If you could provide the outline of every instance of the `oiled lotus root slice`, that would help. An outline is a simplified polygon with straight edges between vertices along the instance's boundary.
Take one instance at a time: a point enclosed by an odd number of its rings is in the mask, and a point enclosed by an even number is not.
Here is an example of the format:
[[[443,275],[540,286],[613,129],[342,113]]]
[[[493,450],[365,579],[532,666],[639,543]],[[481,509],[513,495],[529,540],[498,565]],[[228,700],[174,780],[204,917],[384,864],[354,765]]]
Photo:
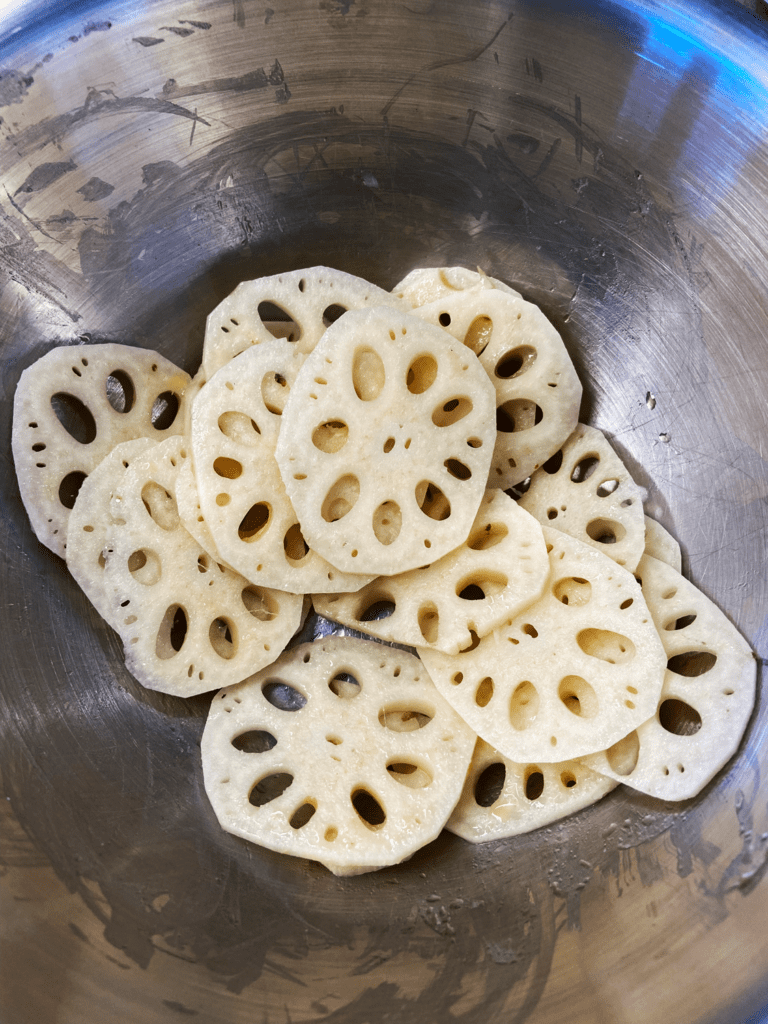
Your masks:
[[[319,614],[380,638],[413,646],[425,646],[453,655],[472,641],[472,634],[484,636],[508,618],[517,614],[539,597],[549,572],[549,561],[540,524],[502,491],[490,490],[485,495],[466,542],[429,566],[377,580],[353,594],[314,597],[314,605]]]
[[[274,456],[284,407],[305,356],[286,341],[271,338],[269,342],[247,349],[212,376],[195,401],[192,417],[192,447],[200,510],[218,552],[225,562],[254,582],[294,593],[354,591],[372,578],[343,573],[307,546]]]
[[[256,586],[238,574],[214,561],[196,542],[180,522],[174,488],[180,466],[187,457],[184,438],[172,438],[134,458],[111,502],[112,527],[109,538],[109,552],[104,571],[105,583],[114,595],[114,608],[122,613],[115,626],[124,644],[126,667],[146,687],[181,696],[189,696],[239,681],[273,660],[283,649],[299,625],[303,598]]]
[[[617,786],[617,782],[588,768],[578,761],[573,760],[556,763],[515,763],[506,758],[479,738],[461,796],[446,826],[448,830],[471,842],[481,843],[524,833],[552,823],[597,801]]]
[[[458,799],[476,737],[435,690],[417,657],[367,641],[338,636],[293,648],[271,666],[237,686],[225,689],[213,699],[201,743],[205,790],[223,829],[276,851],[321,862],[337,875],[356,874],[401,862],[438,835]]]
[[[379,575],[405,571],[441,557],[466,539],[484,493],[493,442],[494,389],[474,355],[441,330],[396,309],[351,311],[331,326],[302,366],[286,405],[276,453],[283,480],[309,546],[341,570]]]
[[[348,310],[371,306],[403,306],[400,299],[361,278],[335,269],[319,266],[244,282],[216,307],[207,319],[203,355],[203,369],[208,379],[228,361],[248,347],[270,341],[285,330],[278,330],[272,321],[282,319],[294,323],[289,338],[300,353],[306,354],[312,351],[329,324]]]
[[[645,521],[640,490],[602,433],[595,428],[579,424],[559,451],[532,476],[530,486],[519,503],[542,523],[558,529],[602,550],[619,564],[633,572],[642,554],[645,544]]]
[[[644,553],[669,565],[679,573],[682,572],[682,554],[680,544],[660,523],[645,514],[644,518],[645,526],[645,542]]]
[[[443,328],[477,354],[495,388],[497,433],[493,460],[488,485],[506,489],[526,479],[556,451],[572,432],[577,423],[582,387],[560,335],[538,307],[518,296],[494,288],[447,295],[435,302],[417,308],[412,312],[427,322]]]
[[[112,524],[110,503],[134,457],[158,443],[148,438],[138,438],[118,445],[93,469],[81,486],[68,521],[66,555],[67,567],[98,613],[115,629],[122,612],[114,607],[112,596],[105,588],[104,569],[109,552],[108,536]]]
[[[452,267],[422,268],[413,270],[392,289],[393,294],[404,301],[412,309],[438,300],[447,295],[474,289],[498,289],[512,295],[519,297],[519,292],[497,279],[488,276],[480,270],[475,271],[459,266]]]
[[[549,551],[551,573],[542,597],[519,615],[453,658],[422,647],[418,650],[437,688],[479,735],[508,758],[517,762],[568,760],[605,749],[643,723],[655,712],[664,677],[666,655],[635,577],[599,551],[556,530],[543,527]]]
[[[64,558],[68,518],[81,482],[117,444],[143,435],[158,440],[182,431],[181,397],[190,377],[156,352],[118,344],[63,347],[52,350],[23,372],[15,391],[12,443],[15,466],[22,499],[38,540]]]
[[[663,687],[654,716],[609,749],[584,759],[588,766],[649,795],[671,801],[687,799],[696,795],[735,754],[753,709],[756,682],[756,660],[744,639],[721,611],[691,583],[665,563],[647,555],[642,558],[636,571],[668,660]]]

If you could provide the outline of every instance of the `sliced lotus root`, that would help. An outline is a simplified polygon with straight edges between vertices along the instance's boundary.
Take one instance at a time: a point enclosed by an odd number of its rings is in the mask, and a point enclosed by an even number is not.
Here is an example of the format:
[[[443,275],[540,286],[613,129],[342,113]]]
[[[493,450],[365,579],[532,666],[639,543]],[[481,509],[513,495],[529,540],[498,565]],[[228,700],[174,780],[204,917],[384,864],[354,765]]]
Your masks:
[[[276,452],[283,479],[308,545],[341,570],[379,575],[409,570],[441,557],[466,540],[484,492],[493,441],[494,389],[474,355],[437,328],[396,309],[354,310],[332,325],[302,367],[287,402]]]
[[[496,289],[481,289],[446,295],[439,300],[413,310],[414,315],[444,329],[475,352],[493,384],[496,392],[496,440],[489,485],[505,489],[523,481],[556,452],[576,426],[582,391],[581,384],[560,335],[538,307],[519,296]]]
[[[292,323],[289,339],[302,354],[310,353],[328,326],[348,310],[372,306],[403,306],[400,299],[360,278],[335,269],[319,266],[244,282],[216,307],[207,319],[203,355],[203,369],[208,379],[228,361],[247,348],[285,335],[286,329],[274,322]]]
[[[185,458],[181,463],[175,483],[175,496],[179,514],[182,524],[202,548],[215,560],[219,562],[225,562],[217,548],[201,509],[196,481],[191,459]]]
[[[654,713],[664,678],[666,657],[637,580],[603,553],[552,528],[543,527],[552,570],[542,598],[483,639],[476,639],[461,653],[452,657],[421,647],[419,653],[438,689],[479,735],[508,758],[516,762],[551,762],[554,758],[568,760],[606,748],[642,724]]]
[[[619,564],[633,572],[642,554],[645,544],[645,521],[640,490],[600,430],[579,423],[562,448],[531,477],[530,486],[520,499],[520,504],[540,521],[602,550]]]
[[[679,573],[682,572],[682,554],[680,544],[660,523],[645,514],[644,518],[645,526],[645,542],[644,553],[668,564]]]
[[[190,379],[188,375],[154,351],[116,344],[54,348],[22,373],[15,392],[12,441],[13,455],[22,499],[37,538],[56,554],[64,557],[68,519],[83,480],[117,444],[143,435],[158,440],[181,431],[180,399]]]
[[[646,554],[636,570],[668,660],[662,691],[653,717],[605,751],[584,759],[588,766],[649,795],[666,800],[684,800],[696,795],[736,752],[752,711],[756,684],[756,660],[744,639],[721,611],[691,583],[665,563]]]
[[[157,443],[149,438],[138,438],[119,445],[91,471],[80,488],[68,521],[66,555],[67,567],[98,613],[114,628],[121,615],[120,610],[114,608],[111,596],[105,589],[104,570],[108,553],[108,534],[112,524],[110,503],[134,457]]]
[[[351,591],[370,581],[371,577],[341,572],[307,546],[274,457],[284,406],[305,356],[286,341],[271,338],[269,342],[247,349],[212,376],[195,401],[192,417],[192,448],[200,509],[217,550],[225,562],[248,578],[266,586],[297,593]]]
[[[558,820],[595,802],[617,786],[617,782],[588,768],[578,761],[573,760],[556,763],[515,763],[506,758],[484,741],[479,738],[460,799],[446,826],[448,830],[471,842],[480,843],[529,832]]]
[[[483,637],[508,618],[517,614],[540,596],[549,571],[549,561],[540,524],[503,491],[489,490],[485,495],[466,542],[431,565],[374,581],[354,594],[315,596],[314,605],[319,614],[380,638],[413,646],[425,646],[453,655],[471,642],[471,632]]]
[[[476,738],[435,689],[417,657],[364,640],[334,636],[287,651],[276,663],[238,686],[225,689],[214,698],[201,741],[205,790],[223,829],[275,851],[322,862],[336,875],[361,873],[403,861],[438,835],[459,797]]]
[[[109,551],[104,570],[105,585],[113,595],[113,608],[123,612],[115,627],[123,641],[126,664],[130,672],[146,687],[186,697],[241,680],[276,659],[301,622],[302,598],[259,587],[212,559],[182,526],[175,496],[175,481],[187,454],[184,439],[176,436],[134,457],[111,501],[112,526],[108,538]]]
[[[412,271],[391,290],[393,294],[404,301],[412,309],[438,300],[453,293],[476,289],[498,289],[514,296],[520,296],[519,292],[497,279],[488,276],[479,269],[476,272],[460,266],[416,269]]]

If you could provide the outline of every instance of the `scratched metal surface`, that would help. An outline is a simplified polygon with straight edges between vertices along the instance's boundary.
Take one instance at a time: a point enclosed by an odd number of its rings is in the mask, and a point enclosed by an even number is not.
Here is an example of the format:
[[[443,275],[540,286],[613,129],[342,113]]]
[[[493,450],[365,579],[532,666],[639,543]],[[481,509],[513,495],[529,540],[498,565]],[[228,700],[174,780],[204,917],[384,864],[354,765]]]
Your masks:
[[[40,19],[39,4],[16,5],[0,19],[0,308],[2,371],[0,516],[2,777],[3,1021],[10,1024],[166,1022],[428,1022],[734,1024],[768,1000],[768,789],[764,786],[766,710],[762,697],[740,754],[699,798],[678,807],[620,790],[557,827],[476,849],[446,834],[402,867],[337,880],[318,865],[261,851],[220,832],[204,796],[197,750],[208,698],[184,702],[145,691],[126,674],[116,636],[98,619],[63,568],[31,535],[14,481],[10,451],[11,398],[21,370],[53,345],[109,339],[154,346],[192,372],[198,367],[205,314],[241,279],[320,262],[357,272],[388,288],[417,264],[477,263],[539,302],[562,331],[585,384],[584,418],[606,430],[648,493],[649,510],[681,539],[687,573],[730,614],[764,663],[768,648],[766,557],[768,525],[768,369],[766,261],[768,245],[768,36],[764,20],[729,2],[496,0],[207,0],[58,5],[56,18]]]

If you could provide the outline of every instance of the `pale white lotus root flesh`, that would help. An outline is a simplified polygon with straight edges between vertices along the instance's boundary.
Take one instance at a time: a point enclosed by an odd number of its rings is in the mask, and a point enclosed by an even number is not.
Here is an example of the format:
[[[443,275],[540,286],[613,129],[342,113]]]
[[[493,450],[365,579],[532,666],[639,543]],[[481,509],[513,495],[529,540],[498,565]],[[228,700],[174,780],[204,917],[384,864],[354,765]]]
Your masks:
[[[302,597],[259,587],[212,559],[181,524],[175,496],[175,483],[182,464],[188,456],[183,438],[171,438],[134,458],[112,498],[109,550],[104,571],[105,584],[114,595],[114,607],[123,613],[115,626],[124,644],[126,667],[147,688],[187,697],[239,681],[277,658],[301,622]]]
[[[518,762],[567,760],[606,748],[646,721],[655,712],[664,677],[666,657],[637,581],[600,551],[546,526],[542,528],[549,550],[551,573],[542,598],[519,615],[453,658],[422,647],[418,652],[439,690],[479,735],[509,759]]]
[[[649,795],[671,801],[684,800],[696,795],[736,752],[752,711],[755,695],[757,662],[746,642],[722,612],[690,582],[665,563],[647,555],[642,558],[636,571],[668,660],[662,691],[654,716],[609,749],[584,759],[588,766]]]
[[[414,309],[413,313],[428,322],[442,328],[477,354],[495,388],[497,433],[493,461],[488,485],[505,489],[523,481],[556,452],[577,425],[582,387],[560,335],[538,307],[518,296],[495,289],[480,289],[447,295],[435,302]]]
[[[531,477],[530,487],[520,499],[520,504],[542,523],[558,529],[602,550],[619,564],[633,572],[643,553],[646,533],[641,491],[601,431],[583,424],[579,424],[560,450]]]
[[[175,496],[179,514],[182,524],[202,548],[216,561],[226,563],[217,548],[202,512],[194,470],[191,458],[186,457],[182,462],[175,483]]]
[[[413,270],[392,289],[393,294],[404,301],[412,309],[438,300],[446,296],[469,290],[490,289],[498,289],[512,295],[519,297],[519,292],[497,279],[488,276],[479,270],[475,271],[459,266],[452,267],[422,268]]]
[[[216,547],[226,564],[261,585],[296,593],[348,591],[357,589],[372,578],[341,572],[307,546],[274,456],[285,405],[305,356],[287,341],[271,338],[269,342],[247,349],[214,374],[196,398],[192,415],[192,449],[200,510]]]
[[[117,444],[143,435],[158,440],[182,431],[181,397],[190,380],[188,375],[154,351],[112,343],[54,348],[22,373],[14,397],[12,444],[16,472],[23,502],[37,538],[55,553],[64,558],[68,518],[82,481]]]
[[[122,610],[115,603],[112,595],[106,587],[104,570],[109,552],[109,539],[113,525],[111,513],[111,499],[116,490],[121,486],[124,475],[136,455],[159,443],[147,438],[140,438],[118,444],[88,475],[80,488],[68,521],[66,559],[69,571],[98,613],[114,628],[123,616]]]
[[[331,637],[287,651],[276,663],[235,687],[226,688],[214,698],[201,742],[205,789],[222,828],[272,850],[319,861],[337,875],[361,873],[401,862],[438,835],[459,798],[476,737],[435,690],[418,658],[401,651],[346,637]]]
[[[652,518],[646,515],[644,518],[645,522],[645,544],[644,553],[668,564],[680,574],[682,571],[682,555],[680,543],[662,525]]]
[[[379,575],[405,571],[439,558],[466,540],[484,493],[494,439],[494,389],[475,356],[441,330],[397,309],[351,311],[331,326],[302,366],[286,405],[275,455],[307,544],[341,570]]]
[[[353,594],[314,597],[315,611],[324,616],[383,639],[413,646],[425,646],[453,655],[472,641],[472,634],[484,636],[508,618],[517,614],[540,596],[549,572],[549,559],[539,523],[501,490],[488,490],[485,495],[466,542],[429,566],[374,581]]]
[[[402,307],[402,301],[390,293],[356,276],[335,269],[319,266],[243,282],[211,312],[206,323],[202,368],[208,379],[227,362],[248,347],[270,341],[277,335],[284,336],[285,329],[276,324],[275,320],[293,323],[288,338],[303,355],[311,352],[328,326],[347,310],[376,306]]]
[[[552,823],[597,801],[614,788],[618,783],[574,760],[552,763],[515,763],[504,757],[482,740],[478,740],[460,799],[446,825],[448,830],[471,842],[480,843],[525,833]]]

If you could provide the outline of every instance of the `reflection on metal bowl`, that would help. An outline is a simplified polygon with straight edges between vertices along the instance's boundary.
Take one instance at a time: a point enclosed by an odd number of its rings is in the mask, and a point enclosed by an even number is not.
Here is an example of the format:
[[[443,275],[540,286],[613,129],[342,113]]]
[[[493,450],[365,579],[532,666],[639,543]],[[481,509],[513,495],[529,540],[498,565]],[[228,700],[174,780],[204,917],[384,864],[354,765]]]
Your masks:
[[[157,0],[63,5],[53,17],[34,2],[2,16],[0,247],[4,461],[2,484],[2,748],[6,944],[3,1018],[15,1022],[237,1021],[594,1023],[740,1021],[767,999],[768,819],[762,698],[740,753],[699,798],[678,807],[620,789],[568,821],[513,840],[476,848],[447,833],[406,864],[371,875],[337,879],[318,865],[260,850],[220,831],[203,792],[198,747],[208,699],[177,700],[144,690],[125,672],[118,639],[94,614],[63,566],[31,534],[13,476],[10,451],[10,401],[21,370],[54,345],[111,339],[157,348],[192,373],[198,367],[205,316],[242,279],[315,264],[335,265],[390,289],[411,267],[458,263],[499,276],[540,304],[562,332],[585,386],[583,418],[605,430],[647,493],[648,510],[681,540],[690,577],[725,610],[763,660],[767,653],[768,213],[768,35],[765,24],[736,4],[711,0],[504,0],[279,0]]]

